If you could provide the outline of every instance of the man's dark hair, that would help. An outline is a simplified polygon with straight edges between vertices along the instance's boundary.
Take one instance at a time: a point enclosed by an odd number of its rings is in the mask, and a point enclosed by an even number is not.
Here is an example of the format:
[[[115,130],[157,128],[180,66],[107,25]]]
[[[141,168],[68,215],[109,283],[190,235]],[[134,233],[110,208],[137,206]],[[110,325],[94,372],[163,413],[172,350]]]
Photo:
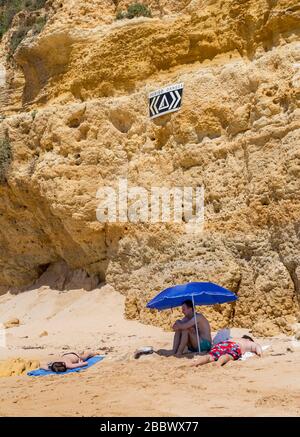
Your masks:
[[[254,341],[251,337],[247,335],[243,335],[242,338],[249,340],[252,342],[254,342]]]
[[[188,307],[194,309],[193,302],[190,300],[186,300],[182,303],[184,304]]]

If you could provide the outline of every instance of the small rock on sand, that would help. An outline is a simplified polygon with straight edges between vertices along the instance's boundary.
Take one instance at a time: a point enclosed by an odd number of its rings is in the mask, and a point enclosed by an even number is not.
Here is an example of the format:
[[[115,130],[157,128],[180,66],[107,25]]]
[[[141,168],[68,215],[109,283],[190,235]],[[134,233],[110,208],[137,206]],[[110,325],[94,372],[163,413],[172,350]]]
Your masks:
[[[4,323],[4,327],[7,329],[14,327],[16,327],[20,325],[20,322],[18,318],[14,318]]]
[[[0,377],[2,377],[17,376],[26,374],[28,371],[36,369],[40,367],[40,362],[37,360],[25,360],[21,358],[17,358],[13,359],[10,359],[0,362]]]
[[[41,337],[48,336],[48,332],[46,331],[42,331],[39,335],[39,337]]]

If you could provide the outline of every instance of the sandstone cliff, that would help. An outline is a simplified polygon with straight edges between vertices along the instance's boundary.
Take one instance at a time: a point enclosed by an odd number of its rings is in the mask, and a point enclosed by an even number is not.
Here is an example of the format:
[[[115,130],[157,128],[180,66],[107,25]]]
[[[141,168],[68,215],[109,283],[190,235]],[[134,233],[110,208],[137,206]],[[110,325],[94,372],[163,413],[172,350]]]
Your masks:
[[[3,288],[29,285],[48,269],[55,269],[63,275],[62,288],[74,274],[89,280],[96,286],[97,281],[105,281],[127,296],[126,313],[128,317],[168,327],[170,319],[169,312],[158,313],[145,310],[146,301],[167,285],[193,280],[212,280],[238,293],[239,299],[235,305],[205,310],[215,329],[233,322],[235,326],[252,327],[254,334],[273,334],[279,331],[291,332],[299,314],[300,288],[300,40],[300,6],[298,0],[153,0],[144,2],[151,8],[153,18],[115,19],[117,11],[131,2],[106,0],[52,0],[38,14],[45,14],[47,21],[40,33],[28,32],[11,57],[7,57],[11,39],[23,11],[15,17],[11,28],[2,38],[0,49],[0,146],[5,147],[0,188],[0,284]],[[96,219],[96,190],[103,185],[115,186],[119,177],[126,177],[130,184],[142,186],[205,186],[205,226],[202,234],[185,234],[180,226],[123,223],[101,224]],[[180,111],[150,120],[148,114],[148,92],[176,82],[184,82],[183,104]]]

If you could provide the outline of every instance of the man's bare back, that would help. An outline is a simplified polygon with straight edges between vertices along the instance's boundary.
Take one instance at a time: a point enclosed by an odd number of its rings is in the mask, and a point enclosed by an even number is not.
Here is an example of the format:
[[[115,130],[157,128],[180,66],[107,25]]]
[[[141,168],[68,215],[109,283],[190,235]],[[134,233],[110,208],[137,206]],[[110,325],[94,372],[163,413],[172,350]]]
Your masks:
[[[196,313],[196,314],[198,329],[201,335],[200,334],[200,338],[212,342],[211,330],[210,325],[208,321],[202,314],[198,313]],[[196,326],[195,326],[191,329],[193,329],[196,334]]]
[[[243,338],[233,337],[235,338],[230,338],[230,341],[236,343],[240,346],[241,352],[243,354],[246,352],[251,352],[261,356],[262,352],[262,348],[261,347],[259,344],[244,338]]]

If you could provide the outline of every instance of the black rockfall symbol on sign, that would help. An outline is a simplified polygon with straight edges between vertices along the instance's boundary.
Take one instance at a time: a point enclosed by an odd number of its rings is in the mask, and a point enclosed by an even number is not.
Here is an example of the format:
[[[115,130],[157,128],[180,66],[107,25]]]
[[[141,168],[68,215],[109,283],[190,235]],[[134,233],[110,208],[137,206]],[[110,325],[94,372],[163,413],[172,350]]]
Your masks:
[[[174,85],[149,93],[149,112],[150,118],[154,118],[165,114],[179,110],[181,106],[183,91],[183,83],[178,84]]]

